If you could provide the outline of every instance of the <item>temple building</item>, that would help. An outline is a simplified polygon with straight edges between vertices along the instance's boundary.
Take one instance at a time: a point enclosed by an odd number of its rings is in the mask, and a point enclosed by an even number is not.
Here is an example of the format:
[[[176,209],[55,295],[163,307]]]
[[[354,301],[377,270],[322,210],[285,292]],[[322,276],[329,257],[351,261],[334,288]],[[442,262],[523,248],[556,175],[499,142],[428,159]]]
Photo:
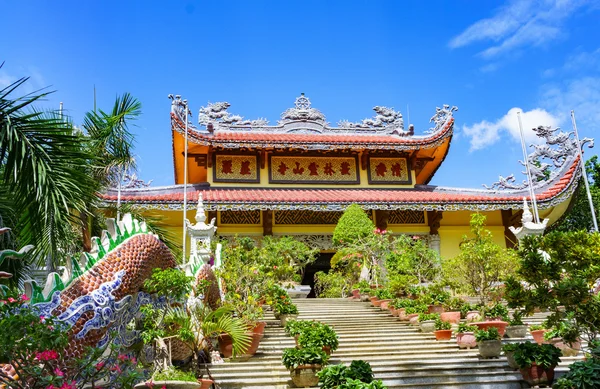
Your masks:
[[[202,195],[208,219],[216,218],[217,234],[223,237],[235,236],[291,235],[321,249],[325,259],[332,251],[332,232],[343,210],[352,203],[361,205],[379,228],[391,230],[395,234],[420,235],[445,258],[458,254],[461,237],[469,232],[470,213],[481,212],[487,216],[487,224],[497,243],[511,247],[517,242],[509,227],[520,227],[523,198],[531,199],[529,186],[509,176],[486,188],[474,189],[443,187],[429,184],[448,153],[453,134],[455,107],[444,105],[433,112],[432,127],[418,134],[412,125],[405,127],[402,115],[390,108],[376,106],[374,117],[356,123],[341,121],[331,127],[321,111],[312,107],[309,99],[302,94],[291,108],[287,109],[275,125],[265,120],[246,120],[229,112],[230,104],[225,102],[209,104],[200,109],[197,125],[193,125],[187,114],[187,102],[171,95],[171,126],[175,185],[164,187],[127,188],[120,191],[112,190],[103,195],[106,203],[124,202],[133,203],[148,213],[161,214],[172,229],[181,236],[185,173],[187,169],[187,217],[193,220],[198,194]],[[546,143],[536,146],[529,157],[540,219],[548,219],[549,226],[560,218],[567,209],[580,177],[580,162],[574,140],[567,134],[545,126],[534,129]],[[188,137],[187,161],[185,160],[186,126]]]

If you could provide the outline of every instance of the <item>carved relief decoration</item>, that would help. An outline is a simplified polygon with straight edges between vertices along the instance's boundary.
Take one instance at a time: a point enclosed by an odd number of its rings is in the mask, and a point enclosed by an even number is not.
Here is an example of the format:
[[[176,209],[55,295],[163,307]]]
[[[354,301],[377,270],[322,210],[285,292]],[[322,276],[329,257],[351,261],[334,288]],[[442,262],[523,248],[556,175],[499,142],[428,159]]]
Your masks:
[[[369,157],[368,167],[369,183],[374,184],[410,184],[411,180],[410,171],[408,167],[408,163],[406,158],[382,157]]]
[[[388,224],[425,224],[425,219],[424,212],[420,211],[403,211],[395,210],[391,211],[388,219]]]
[[[305,211],[275,211],[275,224],[280,225],[320,224],[327,224],[332,225],[337,224],[343,212],[327,212]]]
[[[257,225],[261,225],[261,211],[257,210],[255,211],[224,211],[220,213],[220,224],[224,225],[227,224],[234,224]]]
[[[214,182],[259,182],[260,179],[259,174],[258,155],[214,154],[215,159],[213,165],[213,178]]]
[[[344,184],[359,184],[358,161],[357,156],[343,157],[301,156],[285,156],[269,155],[269,174],[271,183],[321,183]]]

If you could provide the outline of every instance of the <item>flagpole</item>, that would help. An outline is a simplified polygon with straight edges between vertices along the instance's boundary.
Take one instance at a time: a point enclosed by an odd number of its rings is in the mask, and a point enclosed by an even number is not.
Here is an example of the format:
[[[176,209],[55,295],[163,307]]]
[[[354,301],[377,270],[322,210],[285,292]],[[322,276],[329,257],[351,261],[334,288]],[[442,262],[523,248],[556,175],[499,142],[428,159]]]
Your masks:
[[[575,117],[574,110],[571,110],[571,117],[577,148],[578,153],[579,155],[583,178],[590,207],[595,232],[598,232],[598,225],[596,217],[594,205],[589,186],[586,169],[580,142],[577,129]]]
[[[522,123],[520,114],[522,112],[517,112],[518,121],[521,140],[522,150],[524,158],[525,168],[526,166],[526,172],[528,179],[530,196],[534,212],[533,212],[535,219],[535,223],[540,223],[540,222],[535,194],[533,187],[533,183],[531,173],[529,166],[529,163],[525,140]]]
[[[182,104],[184,105],[185,109],[185,132],[184,155],[184,184],[183,207],[183,259],[182,263],[186,263],[186,252],[187,246],[186,225],[187,217],[186,219],[187,207],[187,196],[188,174],[188,117],[189,113],[187,100],[183,100]]]

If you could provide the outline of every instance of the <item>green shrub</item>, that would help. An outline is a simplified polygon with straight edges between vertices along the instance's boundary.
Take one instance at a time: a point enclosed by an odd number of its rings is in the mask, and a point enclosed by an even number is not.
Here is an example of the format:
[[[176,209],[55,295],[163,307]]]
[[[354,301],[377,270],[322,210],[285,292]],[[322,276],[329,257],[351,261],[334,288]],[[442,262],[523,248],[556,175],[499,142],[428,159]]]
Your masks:
[[[320,271],[314,274],[315,287],[314,288],[316,296],[320,298],[335,298],[346,297],[350,288],[343,274],[333,271],[327,273]]]
[[[458,333],[473,332],[473,333],[478,330],[478,327],[476,326],[470,325],[464,322],[460,322],[462,323],[459,323],[458,328],[456,332]]]
[[[381,300],[388,299],[392,299],[395,297],[394,296],[390,291],[389,289],[383,288],[379,288],[381,289],[376,289],[374,292],[374,294],[377,298]]]
[[[319,377],[320,389],[335,389],[351,380],[359,381],[360,383],[369,384],[374,380],[372,369],[369,363],[361,360],[353,360],[349,367],[341,364],[329,366],[325,368],[316,375]]]
[[[157,373],[153,375],[152,379],[155,381],[176,381],[193,382],[197,382],[198,380],[195,374],[190,372],[185,372],[177,369],[173,367]]]
[[[475,337],[477,342],[492,340],[500,340],[501,338],[497,328],[493,327],[491,327],[486,330],[479,330],[475,331]]]
[[[327,364],[329,358],[325,352],[320,348],[304,348],[300,349],[294,348],[289,348],[284,350],[282,357],[282,362],[285,367],[290,370],[295,369],[301,365],[307,365],[314,364],[323,366]]]
[[[518,343],[507,343],[502,346],[502,351],[506,353],[510,352],[514,352],[516,351],[518,347]]]
[[[338,246],[346,244],[353,244],[358,240],[366,237],[372,234],[375,227],[372,221],[361,207],[355,204],[348,206],[340,218],[333,232],[333,242],[334,246]]]
[[[438,330],[449,330],[452,328],[452,324],[449,322],[443,321],[439,318],[437,318],[435,324],[435,329]]]
[[[419,321],[421,322],[429,320],[436,320],[440,318],[440,315],[436,313],[420,313],[419,316]]]
[[[339,344],[338,337],[334,329],[330,326],[325,324],[320,323],[316,325],[305,328],[299,335],[298,342],[298,346],[305,348],[321,348],[326,346],[331,348],[331,351],[335,351]]]
[[[564,321],[556,323],[549,331],[544,333],[544,339],[548,340],[556,338],[562,338],[565,343],[571,344],[577,342],[579,336],[579,332],[575,325],[568,321]]]
[[[299,320],[290,320],[286,322],[284,330],[288,336],[294,337],[301,334],[305,330],[309,328],[314,327],[321,325],[321,323],[317,321]]]
[[[337,389],[386,389],[386,386],[379,380],[373,381],[369,383],[365,383],[360,381],[361,380],[348,379],[346,382],[339,385]]]
[[[273,310],[278,313],[282,315],[289,314],[298,314],[298,310],[296,305],[290,302],[278,302],[273,306]]]
[[[553,387],[555,389],[591,389],[600,388],[600,361],[595,358],[584,361],[579,361],[574,363],[569,366],[569,371],[558,380]]]
[[[506,321],[508,321],[508,310],[506,306],[500,303],[498,303],[486,309],[485,310],[485,314],[486,318],[501,318]]]
[[[540,345],[528,341],[528,342],[518,344],[514,356],[516,364],[522,369],[531,367],[533,363],[545,369],[547,369],[555,366],[560,362],[561,350],[550,344],[544,344]]]
[[[513,312],[513,316],[511,320],[509,321],[509,325],[512,326],[524,325],[524,323],[522,320],[523,315],[523,311],[516,310]]]

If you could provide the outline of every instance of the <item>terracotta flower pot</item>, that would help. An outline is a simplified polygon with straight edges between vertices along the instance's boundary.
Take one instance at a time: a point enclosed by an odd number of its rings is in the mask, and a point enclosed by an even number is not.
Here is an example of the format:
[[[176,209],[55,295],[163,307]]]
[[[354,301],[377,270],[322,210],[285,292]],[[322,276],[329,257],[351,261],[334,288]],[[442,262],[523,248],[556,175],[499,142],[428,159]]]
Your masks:
[[[544,340],[544,333],[548,330],[544,329],[540,329],[542,330],[536,330],[530,331],[531,334],[535,342],[539,345],[543,344]]]
[[[570,344],[565,343],[562,338],[554,338],[546,342],[553,345],[560,349],[564,357],[573,357],[577,355],[581,349],[581,340]]]
[[[398,312],[398,317],[400,321],[408,321],[409,319],[407,313],[406,315],[406,310],[405,308],[401,308],[397,310]]]
[[[391,311],[392,316],[398,317],[399,313],[399,310],[395,308],[390,308],[390,313]]]
[[[253,333],[257,333],[264,334],[264,330],[266,326],[266,322],[262,321],[259,322],[258,321],[254,327],[253,327],[252,331]]]
[[[419,324],[419,318],[418,320],[419,314],[409,314],[407,316],[411,325],[416,326]]]
[[[379,300],[378,297],[374,296],[372,297],[369,298],[369,299],[372,305],[375,306],[375,302]]]
[[[326,354],[330,356],[331,354],[331,347],[329,346],[323,346],[322,348],[323,352],[327,353]]]
[[[373,304],[377,307],[381,307],[381,304],[384,302],[388,302],[392,300],[390,299],[384,299],[380,300],[376,300]]]
[[[251,338],[251,342],[247,349],[246,349],[240,354],[245,355],[255,355],[262,339],[264,334],[251,332],[252,333],[247,333]]]
[[[453,324],[459,324],[460,320],[460,312],[444,312],[440,314],[440,316],[441,320]]]
[[[479,312],[477,311],[469,311],[466,316],[466,320],[468,323],[472,322],[476,322],[480,320],[481,320],[481,316]]]
[[[464,349],[464,348],[468,349],[477,347],[477,343],[473,332],[466,332],[462,333],[457,333],[456,337],[459,348]]]
[[[198,381],[201,385],[200,389],[209,389],[210,387],[214,382],[214,380],[201,378]]]
[[[497,328],[499,333],[501,337],[504,336],[505,331],[508,324],[508,322],[500,321],[486,321],[484,322],[479,322],[471,323],[476,326],[477,326],[479,330],[486,330],[492,327],[493,327]]]
[[[223,333],[218,336],[219,350],[223,358],[231,358],[233,353],[232,345],[233,341],[231,337],[227,334]]]
[[[440,330],[434,331],[434,334],[437,341],[450,340],[452,335],[452,331],[451,329],[449,330]]]
[[[520,371],[522,375],[524,380],[532,386],[538,386],[542,385],[551,386],[554,380],[554,374],[555,366],[546,369],[540,368],[537,364],[533,363],[531,367],[522,369]]]
[[[444,312],[444,309],[442,305],[441,304],[438,304],[434,305],[429,305],[428,308],[428,312],[429,314],[436,313],[440,313],[440,314]]]
[[[296,369],[290,370],[290,374],[293,382],[296,387],[314,387],[318,385],[319,380],[315,373],[319,372],[322,368],[321,365],[299,365]]]
[[[477,343],[481,357],[488,358],[496,357],[500,356],[501,352],[502,342],[499,340],[488,340],[482,341]]]
[[[360,299],[360,291],[359,289],[355,289],[353,290],[352,291],[352,297],[355,299]]]
[[[389,299],[391,300],[379,300],[381,301],[380,308],[382,310],[388,310],[389,308],[389,303],[393,300]]]

